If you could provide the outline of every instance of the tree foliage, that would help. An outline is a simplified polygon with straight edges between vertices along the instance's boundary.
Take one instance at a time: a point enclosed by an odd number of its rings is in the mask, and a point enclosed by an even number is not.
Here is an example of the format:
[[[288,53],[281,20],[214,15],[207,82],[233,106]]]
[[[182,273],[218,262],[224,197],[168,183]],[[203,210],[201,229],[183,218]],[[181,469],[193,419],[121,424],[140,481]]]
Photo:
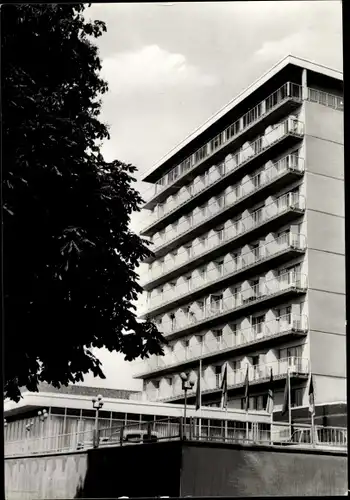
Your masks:
[[[109,138],[107,127],[99,121],[101,97],[108,89],[100,74],[101,64],[94,40],[107,30],[102,21],[87,22],[84,17],[85,4],[7,5],[2,8],[3,142],[3,176],[2,181],[4,237],[5,365],[5,396],[18,401],[21,386],[35,392],[41,380],[57,386],[83,380],[83,375],[90,371],[104,379],[100,361],[92,354],[93,347],[124,353],[127,360],[155,353],[161,355],[163,338],[152,323],[138,321],[133,303],[142,290],[138,283],[136,269],[143,258],[151,253],[146,242],[130,231],[129,225],[131,212],[139,210],[142,200],[132,186],[135,167],[118,161],[105,162],[100,150],[102,141]]]

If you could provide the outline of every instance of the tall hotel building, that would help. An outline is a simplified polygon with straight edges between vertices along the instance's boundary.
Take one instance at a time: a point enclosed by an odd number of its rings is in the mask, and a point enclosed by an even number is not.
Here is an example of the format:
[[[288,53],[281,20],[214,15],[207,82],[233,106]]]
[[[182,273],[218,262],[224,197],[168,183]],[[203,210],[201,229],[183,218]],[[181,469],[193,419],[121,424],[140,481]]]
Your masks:
[[[345,257],[343,127],[343,73],[289,55],[252,85],[160,161],[142,180],[154,184],[145,204],[145,222],[141,234],[153,242],[154,256],[147,260],[148,270],[141,283],[147,295],[146,308],[141,316],[151,318],[169,341],[164,356],[150,358],[142,362],[136,377],[143,379],[145,397],[153,401],[184,402],[180,373],[185,372],[195,383],[187,402],[194,403],[200,358],[202,369],[202,405],[218,406],[221,395],[220,387],[225,364],[228,371],[228,406],[241,409],[246,371],[249,375],[251,409],[263,409],[272,367],[276,410],[282,404],[287,372],[290,376],[292,407],[308,406],[308,375],[313,374],[316,404],[346,402],[345,323]]]

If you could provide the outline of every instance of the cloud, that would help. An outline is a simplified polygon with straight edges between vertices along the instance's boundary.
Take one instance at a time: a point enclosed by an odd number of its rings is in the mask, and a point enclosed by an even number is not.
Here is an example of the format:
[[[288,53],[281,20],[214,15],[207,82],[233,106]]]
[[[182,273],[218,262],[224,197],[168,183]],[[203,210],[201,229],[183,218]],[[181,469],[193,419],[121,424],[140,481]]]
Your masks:
[[[311,60],[317,63],[321,63],[337,69],[342,69],[342,39],[341,30],[325,34],[322,30],[314,31],[310,28],[299,32],[295,32],[280,39],[264,41],[258,50],[254,53],[254,57],[261,61],[262,60],[271,62],[276,62],[289,54]]]
[[[195,66],[190,64],[184,55],[177,53],[171,53],[161,48],[157,45],[148,45],[136,51],[117,53],[103,60],[102,67],[102,75],[109,83],[110,90],[114,92],[123,93],[127,93],[134,92],[138,90],[151,91],[165,90],[166,88],[191,87],[209,87],[214,86],[220,81],[217,77],[203,72]]]

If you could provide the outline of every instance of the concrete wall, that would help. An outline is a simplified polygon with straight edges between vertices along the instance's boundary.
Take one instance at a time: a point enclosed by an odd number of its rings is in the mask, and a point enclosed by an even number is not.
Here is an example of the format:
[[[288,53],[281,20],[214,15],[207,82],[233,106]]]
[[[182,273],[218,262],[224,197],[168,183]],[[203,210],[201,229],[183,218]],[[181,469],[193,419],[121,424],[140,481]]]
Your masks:
[[[181,496],[191,495],[196,496],[269,496],[276,495],[280,496],[291,495],[295,496],[320,495],[343,495],[347,490],[347,457],[341,456],[312,454],[281,451],[269,451],[262,449],[253,449],[245,448],[237,449],[233,447],[198,445],[184,446],[183,455],[183,471],[181,477]]]
[[[6,500],[24,500],[66,498],[75,498],[83,486],[87,471],[88,456],[86,452],[79,452],[75,453],[51,455],[52,456],[35,456],[24,458],[10,458],[5,460],[5,488]]]
[[[347,458],[345,454],[325,454],[278,449],[258,448],[219,444],[171,442],[147,445],[104,448],[83,453],[15,459],[6,459],[5,464],[6,500],[70,498],[115,498],[120,496],[139,497],[153,497],[162,495],[175,496],[212,496],[301,495],[342,495],[347,489]]]
[[[346,399],[345,330],[345,238],[344,203],[343,112],[307,101],[305,105],[306,197],[306,207],[308,279],[309,285],[308,300],[310,333],[309,337],[311,369],[315,377],[315,396],[318,403]]]

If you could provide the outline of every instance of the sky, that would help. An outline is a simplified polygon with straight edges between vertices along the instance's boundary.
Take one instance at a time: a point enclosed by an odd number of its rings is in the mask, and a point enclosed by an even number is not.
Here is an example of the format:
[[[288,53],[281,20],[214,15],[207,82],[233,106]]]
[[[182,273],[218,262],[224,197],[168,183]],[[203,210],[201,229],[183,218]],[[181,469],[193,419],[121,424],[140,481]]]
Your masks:
[[[164,155],[194,130],[286,55],[292,54],[342,71],[342,34],[341,1],[280,1],[250,2],[123,3],[95,4],[85,10],[85,18],[105,21],[108,31],[96,41],[102,61],[101,76],[109,83],[109,92],[104,97],[100,120],[109,125],[111,139],[103,145],[102,151],[107,161],[118,160],[134,164],[138,169],[138,180]],[[87,376],[84,384],[116,388],[142,389],[141,382],[132,378],[136,363],[126,363],[121,355],[102,350],[97,352],[107,379],[103,380]],[[132,229],[136,231],[144,224],[145,214],[135,214],[132,219]],[[150,186],[140,181],[134,186],[145,196]]]

